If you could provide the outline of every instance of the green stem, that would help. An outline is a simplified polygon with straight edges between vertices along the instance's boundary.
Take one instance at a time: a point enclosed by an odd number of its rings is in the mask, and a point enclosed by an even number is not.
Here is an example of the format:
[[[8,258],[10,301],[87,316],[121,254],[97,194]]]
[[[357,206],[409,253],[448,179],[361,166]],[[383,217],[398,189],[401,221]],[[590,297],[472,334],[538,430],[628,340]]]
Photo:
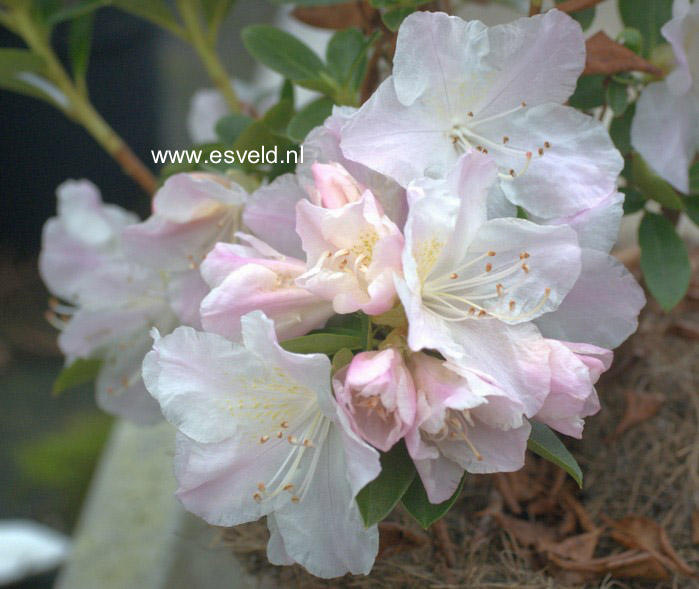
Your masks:
[[[26,5],[19,5],[8,16],[11,22],[12,30],[21,36],[31,51],[43,59],[46,66],[46,77],[64,94],[68,101],[66,106],[55,104],[65,115],[83,126],[109,155],[119,163],[124,171],[149,194],[153,194],[157,188],[156,178],[131,150],[125,142],[108,124],[90,102],[85,91],[80,90],[69,75],[51,47],[48,35],[33,21]]]
[[[187,0],[177,0],[177,7],[188,35],[188,40],[201,59],[210,77],[227,102],[232,112],[241,113],[241,106],[237,96],[231,85],[230,78],[215,50],[215,40],[202,29],[200,18],[197,9],[197,3]]]

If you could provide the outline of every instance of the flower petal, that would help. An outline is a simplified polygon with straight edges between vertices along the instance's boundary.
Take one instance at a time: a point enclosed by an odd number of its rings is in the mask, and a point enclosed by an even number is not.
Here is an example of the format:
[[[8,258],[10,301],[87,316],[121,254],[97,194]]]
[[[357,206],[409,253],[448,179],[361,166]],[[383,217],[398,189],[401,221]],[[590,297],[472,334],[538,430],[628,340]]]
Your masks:
[[[535,322],[545,337],[571,342],[589,343],[612,350],[619,345],[636,330],[638,323],[638,315],[646,300],[642,290],[634,278],[619,261],[603,252],[590,249],[582,249],[582,269],[580,277],[556,311],[540,316]]]

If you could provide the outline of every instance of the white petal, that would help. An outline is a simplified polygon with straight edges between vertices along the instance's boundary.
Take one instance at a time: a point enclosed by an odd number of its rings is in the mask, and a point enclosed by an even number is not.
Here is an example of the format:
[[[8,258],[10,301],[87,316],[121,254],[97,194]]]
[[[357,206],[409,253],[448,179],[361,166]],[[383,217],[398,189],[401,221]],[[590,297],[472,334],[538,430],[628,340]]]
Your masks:
[[[291,565],[295,562],[287,553],[285,549],[283,540],[278,528],[274,515],[271,512],[267,517],[267,524],[270,536],[267,548],[267,557],[270,564],[277,565]]]
[[[614,146],[604,126],[598,121],[569,107],[550,103],[522,109],[507,116],[480,123],[475,120],[470,129],[486,140],[482,142],[488,149],[506,178],[501,180],[501,187],[511,201],[539,217],[552,217],[570,215],[599,204],[614,191],[617,178],[623,167],[623,159]],[[533,154],[530,162],[527,166],[526,152]],[[509,137],[508,144],[503,144],[503,136]],[[474,135],[472,141],[478,144],[478,138]],[[539,149],[543,149],[543,156],[539,156]],[[516,176],[510,177],[511,169]],[[545,147],[547,141],[551,148]]]
[[[615,348],[637,329],[638,315],[646,301],[642,290],[634,278],[619,261],[603,252],[584,248],[582,254],[582,271],[579,279],[555,312],[545,314],[537,319],[536,323],[545,337],[573,342],[588,343],[609,349]]]
[[[290,503],[275,512],[275,519],[287,554],[311,573],[321,578],[331,578],[341,576],[348,572],[355,574],[369,574],[378,550],[378,532],[376,526],[365,528],[346,475],[346,464],[341,436],[337,428],[332,428],[322,448],[313,481],[306,496],[297,504]]]
[[[643,157],[656,173],[671,184],[678,190],[686,194],[689,190],[689,169],[699,142],[699,101],[690,94],[676,95],[670,92],[667,85],[661,81],[646,86],[638,100],[631,128],[631,144]]]

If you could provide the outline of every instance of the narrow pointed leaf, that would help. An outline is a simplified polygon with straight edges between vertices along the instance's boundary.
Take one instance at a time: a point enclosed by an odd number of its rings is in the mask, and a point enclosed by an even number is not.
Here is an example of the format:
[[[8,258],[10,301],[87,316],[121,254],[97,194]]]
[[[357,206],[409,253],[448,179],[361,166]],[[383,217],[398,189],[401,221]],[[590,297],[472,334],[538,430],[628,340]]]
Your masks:
[[[582,489],[583,481],[583,474],[576,460],[552,430],[547,426],[541,423],[535,421],[531,421],[531,433],[528,442],[528,448],[533,452],[564,469],[578,484]]]
[[[419,475],[414,477],[413,481],[408,489],[402,497],[402,503],[414,519],[424,528],[428,528],[431,524],[440,519],[449,511],[459,497],[465,481],[466,476],[463,477],[456,491],[450,498],[443,502],[438,504],[430,503]]]
[[[416,474],[414,465],[407,451],[404,442],[400,441],[389,452],[381,454],[381,471],[378,477],[361,490],[356,499],[358,506],[366,527],[370,527],[386,518],[401,499],[411,484]]]
[[[52,394],[56,396],[69,389],[95,380],[102,366],[102,360],[98,359],[77,359],[71,364],[62,369],[55,381],[52,388]]]

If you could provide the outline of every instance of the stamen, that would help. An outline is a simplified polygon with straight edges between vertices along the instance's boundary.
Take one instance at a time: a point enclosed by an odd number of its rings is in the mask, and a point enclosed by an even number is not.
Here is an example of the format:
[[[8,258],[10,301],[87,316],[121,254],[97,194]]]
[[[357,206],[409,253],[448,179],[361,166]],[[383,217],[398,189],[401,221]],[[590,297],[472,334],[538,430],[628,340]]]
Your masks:
[[[452,273],[450,276],[450,279],[456,279],[460,276],[456,273]]]
[[[486,272],[490,272],[492,269],[492,264],[488,263],[487,265],[486,263],[485,270]]]
[[[260,443],[265,443],[271,438],[267,435],[264,435],[260,437]]]
[[[295,504],[297,504],[300,502],[300,498],[297,496],[295,495],[291,497],[291,502]]]
[[[262,496],[260,493],[256,493],[253,495],[253,499],[258,503],[261,503],[262,501]]]
[[[524,262],[521,266],[522,270],[526,273],[528,274],[529,272],[529,268],[527,264],[525,263]]]
[[[289,422],[287,421],[283,421],[280,425],[283,429],[289,428]]]
[[[509,137],[505,136],[504,136],[502,141],[503,141],[504,144],[507,144],[509,141]]]
[[[545,141],[544,143],[544,147],[547,149],[550,149],[551,147],[551,143],[549,141]]]

